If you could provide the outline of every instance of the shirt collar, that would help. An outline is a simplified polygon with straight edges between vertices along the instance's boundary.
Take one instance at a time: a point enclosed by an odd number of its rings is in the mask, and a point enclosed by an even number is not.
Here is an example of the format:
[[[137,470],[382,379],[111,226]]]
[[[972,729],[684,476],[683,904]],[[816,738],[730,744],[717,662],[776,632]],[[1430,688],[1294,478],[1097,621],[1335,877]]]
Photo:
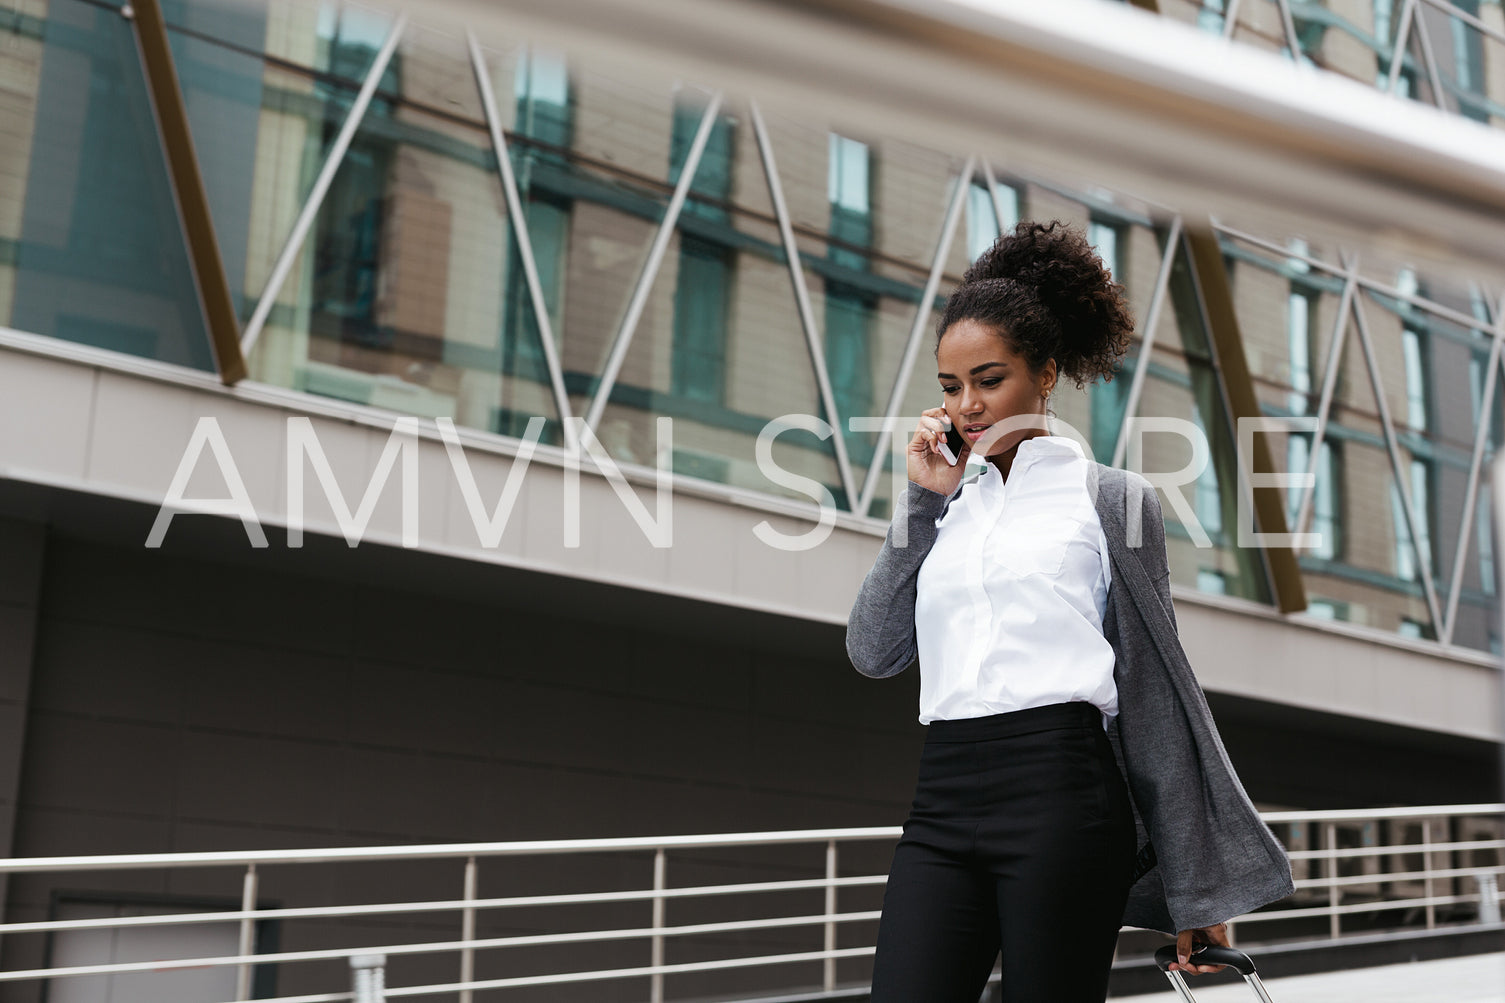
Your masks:
[[[1081,445],[1075,440],[1065,436],[1051,435],[1039,435],[1025,439],[1019,443],[1011,469],[1011,473],[1024,469],[1043,457],[1054,456],[1085,458]],[[987,463],[983,473],[988,473],[997,470],[992,463]]]
[[[1040,435],[1025,439],[1018,446],[1012,469],[1019,469],[1047,456],[1064,456],[1084,458],[1084,454],[1079,443],[1069,437],[1054,435]]]

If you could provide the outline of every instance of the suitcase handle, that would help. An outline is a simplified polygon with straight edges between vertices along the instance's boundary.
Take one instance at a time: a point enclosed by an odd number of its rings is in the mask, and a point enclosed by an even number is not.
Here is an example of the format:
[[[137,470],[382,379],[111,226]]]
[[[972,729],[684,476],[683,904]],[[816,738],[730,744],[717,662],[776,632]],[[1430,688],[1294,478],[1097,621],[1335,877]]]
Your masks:
[[[1210,965],[1224,965],[1232,967],[1242,975],[1246,977],[1254,974],[1256,970],[1253,961],[1244,953],[1232,948],[1214,945],[1195,944],[1190,961],[1195,964]],[[1156,964],[1162,971],[1166,971],[1169,965],[1178,961],[1176,945],[1165,945],[1157,950],[1154,956]]]

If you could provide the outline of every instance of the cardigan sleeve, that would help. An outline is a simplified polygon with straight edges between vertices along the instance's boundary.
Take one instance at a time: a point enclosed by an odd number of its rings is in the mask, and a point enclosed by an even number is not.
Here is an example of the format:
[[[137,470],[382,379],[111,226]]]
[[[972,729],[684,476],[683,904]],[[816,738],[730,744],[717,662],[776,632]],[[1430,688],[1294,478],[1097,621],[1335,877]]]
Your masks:
[[[935,542],[938,522],[949,497],[909,481],[905,494],[900,497],[886,539],[871,570],[862,584],[849,617],[845,643],[850,660],[861,674],[877,678],[899,674],[915,661],[918,651],[914,618],[919,568]]]
[[[1164,520],[1157,491],[1146,480],[1142,495],[1143,507],[1143,538],[1147,556],[1151,557],[1156,571],[1151,582],[1173,627],[1178,629],[1171,596],[1169,563],[1165,537]]]
[[[1140,490],[1139,508],[1144,522],[1139,560],[1125,567],[1142,566],[1148,588],[1129,589],[1129,600],[1142,607],[1136,615],[1120,617],[1117,641],[1121,748],[1135,804],[1154,847],[1156,865],[1143,879],[1159,885],[1146,890],[1162,900],[1174,931],[1211,926],[1289,895],[1294,889],[1289,858],[1252,803],[1231,762],[1175,627],[1160,505],[1154,488],[1138,474],[1126,473],[1126,487]],[[1160,919],[1158,909],[1145,913],[1147,923]],[[1127,912],[1125,921],[1137,925]]]

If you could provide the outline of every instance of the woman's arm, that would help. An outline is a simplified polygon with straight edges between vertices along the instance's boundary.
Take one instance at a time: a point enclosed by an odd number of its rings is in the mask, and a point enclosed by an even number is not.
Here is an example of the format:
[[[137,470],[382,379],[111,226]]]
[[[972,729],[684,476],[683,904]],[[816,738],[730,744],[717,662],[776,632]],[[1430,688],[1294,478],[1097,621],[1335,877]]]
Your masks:
[[[846,650],[854,666],[864,675],[877,678],[895,675],[908,667],[918,657],[914,618],[918,572],[937,535],[936,521],[944,509],[948,496],[910,482],[897,503],[894,517],[881,551],[862,585],[851,612],[846,635]]]

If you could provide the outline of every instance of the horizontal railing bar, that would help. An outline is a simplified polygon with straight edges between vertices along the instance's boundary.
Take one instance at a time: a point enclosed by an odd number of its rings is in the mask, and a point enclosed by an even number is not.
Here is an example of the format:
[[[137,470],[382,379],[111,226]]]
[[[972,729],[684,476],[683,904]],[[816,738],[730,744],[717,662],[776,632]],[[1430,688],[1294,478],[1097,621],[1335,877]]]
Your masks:
[[[480,990],[575,983],[647,976],[658,974],[677,974],[725,970],[739,968],[869,956],[875,952],[875,947],[863,947],[791,954],[642,967],[595,972],[565,973],[547,976],[518,977],[433,986],[388,988],[385,995],[389,998],[449,993],[465,989]]]
[[[192,958],[0,972],[0,982],[59,977],[87,976],[184,969],[333,960],[369,954],[404,956],[524,946],[549,946],[565,944],[638,939],[660,936],[683,936],[822,925],[833,922],[844,923],[874,921],[880,917],[880,911],[729,921],[671,927],[600,930],[481,939],[221,957]]]
[[[1401,908],[1423,907],[1429,904],[1441,905],[1477,902],[1480,897],[1476,894],[1469,895],[1439,896],[1428,898],[1403,899],[1335,906],[1329,905],[1294,909],[1274,910],[1263,910],[1242,915],[1235,919],[1236,924],[1241,927],[1252,921],[1259,921],[1328,916],[1334,913],[1380,912]]]
[[[385,997],[433,995],[487,989],[570,983],[650,976],[657,974],[677,974],[809,961],[860,957],[873,954],[875,948],[865,947],[793,954],[764,956],[635,968],[571,973],[547,976],[534,976],[411,987],[385,988]],[[352,999],[352,993],[325,994],[267,998],[257,1003],[339,1003]]]
[[[1499,803],[1482,804],[1451,805],[1416,807],[1399,807],[1318,811],[1283,811],[1261,812],[1260,817],[1267,822],[1281,822],[1363,820],[1426,818],[1448,815],[1467,816],[1505,814],[1505,804]],[[1485,322],[1475,318],[1466,318],[1458,314],[1465,322],[1464,326],[1488,326]]]
[[[28,858],[0,860],[0,874],[57,871],[116,870],[156,868],[359,862],[579,853],[655,851],[659,849],[686,849],[755,846],[896,839],[903,834],[900,826],[678,836],[518,841],[381,847],[360,847],[314,850],[212,851],[179,853]]]
[[[655,851],[659,849],[686,849],[894,839],[903,834],[899,826],[675,836],[549,840],[345,848],[50,857],[0,860],[0,874],[57,871],[116,870],[158,868],[387,861],[543,854]],[[1466,805],[1335,810],[1322,812],[1288,811],[1260,813],[1264,821],[1273,823],[1304,822],[1505,814],[1505,804],[1474,804]],[[1464,324],[1479,324],[1479,320],[1457,315]]]
[[[1458,841],[1447,843],[1432,843],[1396,844],[1381,846],[1287,851],[1287,855],[1290,860],[1340,859],[1364,856],[1387,855],[1403,856],[1429,853],[1497,849],[1505,848],[1505,840],[1479,840],[1475,841]]]
[[[1482,873],[1497,873],[1505,875],[1505,867],[1483,868],[1471,867],[1426,871],[1390,872],[1334,877],[1307,878],[1295,880],[1296,889],[1399,882],[1403,881],[1432,879],[1466,878]]]
[[[68,931],[146,926],[172,926],[234,921],[309,918],[345,918],[412,913],[515,908],[584,904],[602,904],[667,898],[694,898],[744,894],[874,886],[886,883],[886,874],[829,879],[823,878],[673,888],[655,891],[651,889],[609,892],[507,897],[488,899],[376,904],[336,907],[301,907],[259,910],[100,918],[96,919],[0,924],[0,934]]]

